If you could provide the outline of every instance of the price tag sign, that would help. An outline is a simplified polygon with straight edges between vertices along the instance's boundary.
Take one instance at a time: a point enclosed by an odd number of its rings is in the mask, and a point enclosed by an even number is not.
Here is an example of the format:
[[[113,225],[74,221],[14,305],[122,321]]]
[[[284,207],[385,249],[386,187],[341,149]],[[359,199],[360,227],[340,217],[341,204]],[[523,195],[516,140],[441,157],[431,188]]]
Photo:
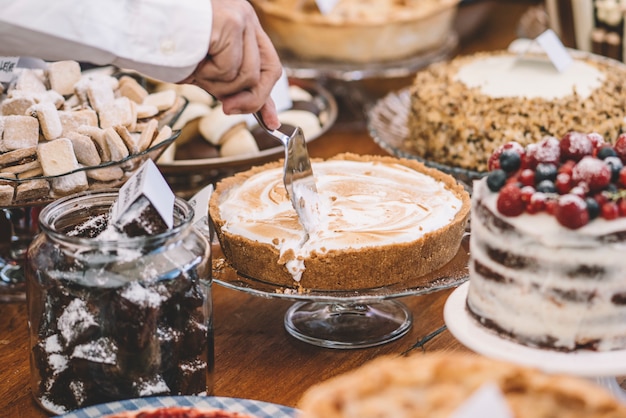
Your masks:
[[[320,11],[323,15],[326,15],[330,13],[338,2],[338,0],[316,0],[316,3]]]
[[[168,184],[153,161],[149,158],[126,183],[119,189],[119,196],[113,207],[111,215],[112,223],[117,223],[118,221],[132,205],[136,201],[142,196],[146,198],[158,212],[168,228],[172,228],[173,224],[173,212],[175,196]]]
[[[573,59],[561,41],[553,30],[548,29],[536,38],[536,41],[545,52],[554,66],[559,72],[563,72],[573,64]]]
[[[19,57],[0,57],[0,82],[7,83],[11,81],[13,77],[17,64]]]

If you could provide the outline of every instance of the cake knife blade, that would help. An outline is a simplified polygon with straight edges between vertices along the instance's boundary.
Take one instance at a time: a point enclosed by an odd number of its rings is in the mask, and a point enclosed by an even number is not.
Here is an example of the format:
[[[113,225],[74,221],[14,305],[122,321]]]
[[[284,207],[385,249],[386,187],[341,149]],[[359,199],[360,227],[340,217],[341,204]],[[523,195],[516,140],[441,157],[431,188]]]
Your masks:
[[[283,181],[288,196],[296,212],[300,223],[306,232],[304,241],[308,240],[309,234],[317,226],[319,215],[319,197],[303,131],[300,127],[296,127],[293,133],[289,136],[277,130],[271,130],[264,122],[260,113],[256,111],[254,115],[260,126],[274,138],[283,143],[285,150]]]

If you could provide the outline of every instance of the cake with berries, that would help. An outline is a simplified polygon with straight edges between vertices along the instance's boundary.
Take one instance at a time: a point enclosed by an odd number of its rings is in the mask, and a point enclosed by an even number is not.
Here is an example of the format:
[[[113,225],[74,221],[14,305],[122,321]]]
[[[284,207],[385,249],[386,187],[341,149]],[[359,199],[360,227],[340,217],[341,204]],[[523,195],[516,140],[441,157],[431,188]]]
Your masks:
[[[285,191],[282,161],[274,162],[239,173],[218,183],[210,201],[210,215],[226,259],[239,273],[269,283],[296,289],[348,290],[376,288],[419,278],[445,265],[457,254],[469,215],[471,197],[452,177],[415,161],[390,157],[341,154],[327,160],[313,160],[312,165],[319,194],[318,219],[308,230],[308,238]]]
[[[558,136],[570,130],[582,131],[593,130],[608,138],[613,138],[626,129],[624,114],[626,107],[626,93],[623,86],[626,71],[623,65],[617,62],[593,57],[574,57],[572,65],[560,73],[545,55],[527,53],[517,54],[505,51],[494,51],[457,57],[449,62],[436,63],[417,73],[410,91],[406,146],[419,156],[437,163],[479,172],[487,172],[488,157],[503,144],[514,141],[524,146],[538,142],[545,135]]]
[[[485,178],[475,181],[472,194],[470,280],[467,309],[481,324],[524,345],[567,351],[582,349],[608,351],[626,348],[626,285],[624,281],[626,232],[626,135],[622,134],[611,144],[600,135],[569,132],[560,138],[546,137],[537,143],[524,147],[517,143],[508,143],[499,148],[491,159],[491,170]]]

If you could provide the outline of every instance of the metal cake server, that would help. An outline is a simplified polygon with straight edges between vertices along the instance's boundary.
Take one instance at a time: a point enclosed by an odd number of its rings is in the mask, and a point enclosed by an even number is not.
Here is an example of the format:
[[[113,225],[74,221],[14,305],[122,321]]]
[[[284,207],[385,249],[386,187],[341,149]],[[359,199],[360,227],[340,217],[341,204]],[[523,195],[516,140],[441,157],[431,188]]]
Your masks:
[[[291,137],[279,131],[269,129],[263,120],[259,111],[254,114],[260,126],[274,138],[282,142],[285,148],[284,169],[283,179],[285,188],[301,224],[306,232],[305,241],[308,240],[309,234],[315,227],[318,222],[319,214],[319,200],[316,185],[304,135],[301,128],[297,126]]]

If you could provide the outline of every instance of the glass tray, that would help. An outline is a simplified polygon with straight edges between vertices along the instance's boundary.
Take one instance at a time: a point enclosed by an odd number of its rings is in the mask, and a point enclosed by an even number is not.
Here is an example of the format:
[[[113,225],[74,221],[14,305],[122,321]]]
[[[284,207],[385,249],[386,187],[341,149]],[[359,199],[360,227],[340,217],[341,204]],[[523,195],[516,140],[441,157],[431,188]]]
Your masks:
[[[367,127],[370,135],[379,146],[391,154],[397,157],[417,160],[430,167],[438,169],[456,178],[469,188],[474,180],[483,177],[487,173],[451,166],[427,159],[420,155],[411,147],[407,143],[408,135],[408,120],[410,105],[410,87],[390,93],[381,99],[369,110],[368,115]]]

